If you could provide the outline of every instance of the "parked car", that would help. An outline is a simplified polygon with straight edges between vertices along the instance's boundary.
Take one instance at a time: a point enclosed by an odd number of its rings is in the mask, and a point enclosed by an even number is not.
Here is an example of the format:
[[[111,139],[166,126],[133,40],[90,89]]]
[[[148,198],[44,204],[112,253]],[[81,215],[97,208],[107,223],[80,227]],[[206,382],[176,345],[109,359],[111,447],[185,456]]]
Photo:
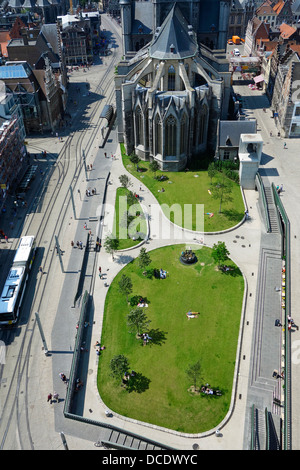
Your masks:
[[[237,49],[234,49],[234,55],[236,56],[240,56],[240,52],[239,49],[235,48]]]

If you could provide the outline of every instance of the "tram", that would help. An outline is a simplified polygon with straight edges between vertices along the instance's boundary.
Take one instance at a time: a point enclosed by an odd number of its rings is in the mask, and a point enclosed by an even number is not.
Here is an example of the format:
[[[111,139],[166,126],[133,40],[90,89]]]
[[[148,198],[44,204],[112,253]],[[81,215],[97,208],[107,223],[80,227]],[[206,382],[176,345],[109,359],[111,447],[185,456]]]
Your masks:
[[[2,292],[0,300],[0,326],[5,325],[11,325],[17,322],[21,305],[26,288],[26,286],[29,275],[35,256],[36,247],[35,246],[35,236],[23,236],[20,240],[16,253]]]

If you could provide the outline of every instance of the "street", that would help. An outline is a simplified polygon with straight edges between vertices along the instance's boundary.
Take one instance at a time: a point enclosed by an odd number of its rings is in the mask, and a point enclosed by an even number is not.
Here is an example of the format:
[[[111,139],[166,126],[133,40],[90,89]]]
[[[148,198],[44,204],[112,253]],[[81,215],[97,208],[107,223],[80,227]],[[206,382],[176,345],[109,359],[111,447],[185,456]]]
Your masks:
[[[85,73],[82,68],[71,73],[70,80],[68,108],[71,118],[68,128],[63,129],[56,135],[44,135],[34,138],[27,138],[28,150],[39,169],[35,189],[24,224],[20,221],[14,228],[15,238],[10,237],[10,251],[16,247],[19,235],[35,234],[38,248],[37,254],[24,298],[21,317],[16,327],[0,331],[0,339],[6,344],[6,365],[0,365],[0,423],[0,449],[53,449],[62,447],[61,438],[55,424],[56,415],[61,415],[65,391],[58,376],[62,369],[69,370],[76,333],[76,324],[78,320],[79,307],[72,309],[76,283],[81,267],[83,250],[72,249],[70,241],[80,239],[85,246],[87,231],[82,227],[91,215],[96,215],[102,200],[105,181],[111,165],[111,159],[105,159],[99,146],[102,140],[100,129],[108,124],[99,116],[105,104],[114,104],[114,68],[121,56],[121,47],[120,27],[104,14],[102,24],[114,41],[113,54],[101,59],[95,57],[95,64]],[[41,338],[35,319],[35,311],[39,314],[50,354],[47,358],[43,352]],[[54,386],[62,399],[50,409],[47,397]],[[62,267],[56,253],[54,236],[57,236],[62,252]],[[105,148],[109,155],[116,151],[116,141],[110,139]],[[86,198],[86,192],[88,188],[96,189],[96,195]],[[86,164],[90,169],[86,175],[83,159],[83,150],[86,158]],[[89,227],[95,236],[96,223]],[[38,271],[39,265],[43,267],[43,276]],[[72,197],[75,205],[75,211],[72,205]],[[21,220],[21,210],[17,218]],[[42,154],[46,149],[46,157]]]

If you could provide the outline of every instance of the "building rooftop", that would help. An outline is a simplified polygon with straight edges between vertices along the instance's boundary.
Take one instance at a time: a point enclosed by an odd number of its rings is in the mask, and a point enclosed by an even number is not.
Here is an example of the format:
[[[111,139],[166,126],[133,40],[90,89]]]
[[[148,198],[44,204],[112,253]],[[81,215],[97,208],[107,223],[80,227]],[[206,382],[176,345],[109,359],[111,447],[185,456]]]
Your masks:
[[[231,121],[219,121],[219,147],[239,147],[240,138],[241,134],[256,134],[256,128],[257,124],[255,119],[251,120]]]
[[[17,78],[27,78],[32,72],[29,66],[26,62],[7,62],[6,65],[0,67],[0,79]]]
[[[189,57],[193,57],[197,54],[198,50],[197,42],[191,26],[187,22],[181,12],[179,7],[175,4],[161,26],[154,35],[154,38],[150,45],[149,53],[150,57],[162,60],[174,59],[177,60]]]

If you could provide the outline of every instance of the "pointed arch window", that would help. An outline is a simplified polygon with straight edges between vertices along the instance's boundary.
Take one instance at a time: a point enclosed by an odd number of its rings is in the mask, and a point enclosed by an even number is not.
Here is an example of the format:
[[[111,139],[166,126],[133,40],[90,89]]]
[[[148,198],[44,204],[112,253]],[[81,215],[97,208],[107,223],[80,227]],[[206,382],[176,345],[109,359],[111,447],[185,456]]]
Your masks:
[[[175,91],[175,69],[173,65],[171,65],[168,70],[168,91]]]
[[[159,114],[157,114],[155,118],[155,154],[162,154],[162,125],[161,120]]]
[[[136,133],[136,146],[143,145],[144,145],[144,141],[143,124],[143,117],[141,108],[138,106],[136,109],[135,115]]]
[[[171,115],[167,118],[165,128],[165,155],[168,156],[176,156],[176,140],[177,128],[175,116]]]

